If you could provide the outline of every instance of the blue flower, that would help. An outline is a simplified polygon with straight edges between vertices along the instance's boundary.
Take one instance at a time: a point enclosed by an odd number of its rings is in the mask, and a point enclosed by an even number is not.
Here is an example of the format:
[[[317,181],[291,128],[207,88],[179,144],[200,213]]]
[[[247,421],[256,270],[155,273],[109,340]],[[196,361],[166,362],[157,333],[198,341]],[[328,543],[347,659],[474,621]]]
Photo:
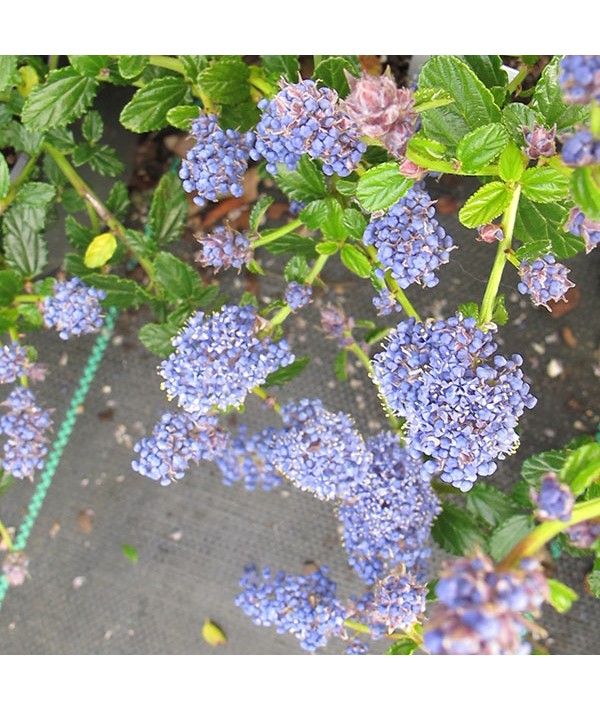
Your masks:
[[[301,308],[309,303],[312,295],[312,286],[301,284],[292,280],[287,286],[285,293],[285,299],[288,305],[293,312],[297,311]]]
[[[558,80],[563,93],[563,98],[566,103],[586,104],[592,101],[600,102],[600,55],[567,55],[561,59]]]
[[[525,260],[519,265],[519,273],[521,280],[516,286],[521,294],[529,294],[532,302],[536,306],[543,306],[550,311],[549,302],[562,300],[566,301],[566,292],[575,285],[567,277],[570,271],[567,267],[557,262],[553,255],[548,254],[537,259],[531,263]]]
[[[201,253],[197,260],[203,267],[213,267],[216,273],[221,269],[235,268],[239,271],[244,266],[248,264],[254,258],[250,240],[246,234],[238,232],[229,227],[218,226],[209,234],[197,238],[201,245]]]
[[[54,296],[46,297],[43,303],[43,313],[44,325],[48,328],[55,328],[58,332],[61,339],[66,340],[73,336],[97,332],[103,326],[103,314],[100,302],[107,296],[103,290],[87,286],[76,276],[67,281],[59,281],[54,284]]]

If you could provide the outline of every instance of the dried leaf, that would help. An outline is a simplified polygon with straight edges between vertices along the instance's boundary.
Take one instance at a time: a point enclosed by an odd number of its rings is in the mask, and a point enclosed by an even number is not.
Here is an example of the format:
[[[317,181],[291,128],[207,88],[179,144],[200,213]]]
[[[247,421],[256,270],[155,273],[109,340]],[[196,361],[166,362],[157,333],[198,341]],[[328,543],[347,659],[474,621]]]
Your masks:
[[[227,638],[224,632],[213,622],[210,619],[206,618],[203,625],[202,631],[202,635],[205,641],[212,646],[224,645],[227,641]]]

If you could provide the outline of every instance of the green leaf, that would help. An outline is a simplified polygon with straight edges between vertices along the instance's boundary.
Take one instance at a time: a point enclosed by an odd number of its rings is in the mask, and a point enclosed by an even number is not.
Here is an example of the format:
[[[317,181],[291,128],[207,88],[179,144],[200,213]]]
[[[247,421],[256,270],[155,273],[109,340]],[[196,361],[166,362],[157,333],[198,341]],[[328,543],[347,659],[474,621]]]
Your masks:
[[[343,212],[343,216],[342,218],[343,224],[350,236],[360,240],[363,236],[367,226],[367,222],[363,214],[359,210],[352,208],[346,208]]]
[[[4,251],[7,264],[21,272],[24,276],[31,277],[35,276],[43,270],[47,263],[47,246],[45,241],[39,234],[45,226],[46,211],[45,207],[33,207],[23,204],[13,203],[10,208],[5,214],[2,226],[4,237]]]
[[[527,258],[521,248],[516,252],[519,259],[530,259],[552,252],[559,259],[569,258],[586,248],[582,238],[563,231],[562,227],[567,217],[567,210],[563,205],[554,203],[536,204],[523,197],[519,200],[514,232],[515,237],[524,243],[524,248],[533,245],[536,249],[530,249]]]
[[[587,113],[587,107],[581,106],[567,106],[563,101],[561,88],[558,81],[560,56],[555,56],[545,67],[540,78],[536,84],[530,104],[531,108],[537,111],[543,116],[545,125],[550,127],[556,124],[559,133],[572,126],[583,121]]]
[[[148,301],[149,297],[143,288],[134,281],[116,276],[112,274],[103,274],[90,273],[86,274],[79,274],[89,285],[104,290],[106,295],[102,305],[109,306],[113,306],[119,309],[123,309],[131,307],[138,307],[143,303]],[[67,264],[69,271],[78,275],[73,268],[75,261],[72,257]]]
[[[9,270],[0,270],[0,306],[8,306],[13,302],[14,298],[21,290],[23,286],[23,281],[22,277],[19,273]]]
[[[125,128],[138,133],[157,130],[167,125],[167,114],[170,109],[183,103],[188,95],[188,87],[183,78],[168,76],[153,80],[138,90],[130,101],[123,109],[120,115],[120,121]]]
[[[550,590],[550,596],[548,601],[556,611],[562,614],[566,612],[571,608],[573,603],[577,601],[579,597],[577,593],[570,587],[556,579],[552,578],[547,578],[547,582]]]
[[[237,103],[223,105],[219,118],[219,125],[224,130],[229,128],[240,131],[247,131],[253,128],[258,122],[260,118],[260,113],[256,105],[252,100]]]
[[[473,70],[477,76],[492,92],[498,98],[506,96],[506,91],[508,84],[508,76],[506,72],[502,67],[502,58],[498,55],[465,55],[460,58],[467,63]],[[503,103],[502,99],[499,103],[499,106]]]
[[[479,305],[475,302],[467,302],[459,305],[458,309],[462,314],[466,318],[472,318],[479,319]]]
[[[0,496],[8,492],[12,486],[15,478],[0,467]]]
[[[336,239],[340,239],[348,236],[348,231],[343,222],[343,209],[339,202],[333,197],[328,198],[311,202],[301,211],[299,217],[312,230],[320,230],[325,237],[330,237]]]
[[[46,136],[47,140],[60,150],[66,153],[72,152],[76,146],[76,142],[72,130],[65,127],[61,127],[57,128],[53,128],[45,134]],[[43,134],[36,134],[42,136],[45,135]]]
[[[185,263],[170,253],[163,252],[158,255],[154,263],[156,281],[163,289],[165,293],[165,297],[171,302],[191,299],[196,294],[202,290],[202,283],[196,270],[191,266]]]
[[[69,60],[73,68],[80,74],[84,76],[93,78],[98,76],[102,70],[107,68],[110,62],[110,58],[105,55],[69,55]]]
[[[126,215],[130,202],[128,189],[126,184],[122,181],[115,181],[112,186],[108,197],[106,201],[106,206],[111,213],[118,218],[121,219]]]
[[[528,162],[526,157],[516,144],[511,141],[502,152],[498,165],[500,178],[505,181],[517,181],[522,175]]]
[[[340,179],[335,182],[335,188],[338,193],[346,197],[352,197],[356,194],[357,182],[349,179]]]
[[[80,223],[71,215],[67,215],[65,222],[65,230],[67,238],[72,245],[81,251],[85,250],[93,239],[94,235],[93,231]]]
[[[410,140],[407,146],[406,157],[413,162],[422,167],[443,172],[452,172],[455,168],[454,164],[445,158],[448,152],[448,148],[443,144],[432,139],[426,138],[420,134],[416,134]]]
[[[98,84],[94,78],[80,75],[72,66],[50,72],[45,85],[35,87],[30,94],[23,108],[22,119],[27,128],[34,131],[44,131],[56,127],[63,126],[81,116],[91,104],[95,96]]]
[[[535,111],[527,105],[520,103],[514,103],[506,105],[502,112],[502,121],[509,133],[512,140],[520,146],[525,146],[525,139],[523,131],[524,126],[531,130],[534,128],[535,123],[543,125],[543,118]]]
[[[310,361],[310,357],[304,356],[305,357],[296,358],[292,364],[280,368],[268,376],[265,382],[265,387],[282,386],[286,384],[301,373],[306,367]]]
[[[56,188],[48,183],[34,182],[28,182],[21,187],[16,195],[15,202],[32,207],[44,207],[53,200],[56,194]]]
[[[505,304],[505,295],[500,293],[496,298],[492,315],[492,321],[500,326],[505,325],[508,321],[508,313]]]
[[[535,525],[533,516],[525,514],[517,514],[501,522],[492,532],[489,542],[490,552],[494,560],[498,561],[505,557],[518,542],[534,529]]]
[[[348,377],[347,370],[347,357],[348,351],[344,349],[338,352],[334,361],[334,372],[338,380],[342,381],[346,381]]]
[[[10,173],[8,165],[4,155],[0,152],[0,199],[4,198],[10,190],[11,183],[10,182]]]
[[[371,212],[387,209],[396,203],[409,189],[415,181],[400,175],[398,163],[394,162],[386,162],[368,170],[359,178],[356,195],[361,205],[366,211]]]
[[[261,196],[254,205],[251,211],[249,219],[249,230],[257,234],[261,222],[270,206],[274,203],[274,198],[270,196]]]
[[[299,255],[295,255],[289,260],[284,269],[283,275],[287,283],[294,281],[302,283],[310,271],[306,258]]]
[[[95,143],[99,141],[103,134],[104,128],[104,124],[101,116],[98,111],[92,110],[87,113],[82,122],[82,134],[87,141],[91,143]]]
[[[387,655],[412,655],[417,648],[418,650],[418,644],[414,641],[408,637],[397,641],[392,644],[385,653]]]
[[[316,253],[324,255],[332,255],[336,253],[340,248],[340,243],[333,241],[325,241],[317,244],[316,247]]]
[[[296,200],[300,202],[316,200],[317,199],[327,197],[329,194],[326,181],[324,176],[320,169],[312,162],[308,156],[304,155],[301,159],[295,171],[287,170],[282,164],[278,164],[278,171],[277,175],[273,176],[277,184],[291,200]]]
[[[224,104],[234,104],[249,100],[250,96],[250,90],[248,81],[250,73],[249,68],[240,57],[226,57],[212,62],[210,66],[200,72],[199,83],[202,89],[213,102]]]
[[[118,60],[118,69],[120,74],[123,78],[128,80],[133,79],[139,76],[147,65],[149,58],[147,55],[121,55]]]
[[[264,245],[264,248],[271,253],[276,255],[289,253],[301,255],[309,259],[315,257],[317,252],[318,241],[312,238],[292,233],[280,238],[273,242]],[[262,236],[268,235],[268,231],[263,231]]]
[[[33,329],[37,330],[43,327],[44,321],[42,313],[36,304],[26,303],[18,304],[18,314],[21,319],[21,328]]]
[[[595,221],[600,221],[600,170],[597,165],[575,169],[571,178],[571,191],[575,202],[585,214],[588,219]]]
[[[186,77],[194,84],[198,83],[198,79],[201,71],[207,67],[208,63],[208,57],[205,55],[179,55],[178,58],[182,63]]]
[[[176,106],[168,110],[166,117],[168,124],[183,131],[189,132],[191,127],[191,122],[197,118],[199,114],[198,107],[194,105],[182,105],[180,106]]]
[[[478,516],[482,519],[491,527],[497,526],[499,523],[518,512],[518,508],[513,501],[507,494],[493,486],[482,482],[477,482],[473,487],[466,495],[466,506],[468,511]]]
[[[139,329],[138,335],[141,342],[148,350],[162,358],[167,358],[175,349],[171,341],[178,331],[178,327],[167,324],[162,324],[150,323],[143,326]]]
[[[0,91],[4,91],[11,83],[13,75],[16,71],[17,67],[17,57],[13,55],[0,55]]]
[[[225,634],[215,623],[208,619],[205,619],[202,630],[203,639],[211,646],[216,646],[226,644],[227,638]]]
[[[181,187],[181,182],[178,176],[172,173],[166,173],[161,179],[154,193],[149,214],[149,228],[153,238],[160,246],[179,239],[186,222],[188,213],[188,203],[184,192]]]
[[[462,224],[467,227],[474,228],[486,223],[490,222],[504,212],[510,203],[512,195],[512,191],[507,188],[505,184],[499,181],[493,181],[484,185],[471,196],[463,206],[459,212],[459,218]]]
[[[434,522],[432,529],[432,537],[443,549],[455,555],[468,555],[486,549],[486,539],[471,514],[461,508],[445,502],[443,511]]]
[[[564,465],[568,455],[565,450],[549,450],[531,456],[524,461],[522,468],[522,477],[530,485],[538,486],[541,478],[546,472],[553,472],[558,474]]]
[[[456,149],[456,157],[461,162],[464,172],[475,173],[489,164],[501,153],[508,141],[508,136],[504,127],[499,122],[474,129],[461,138]]]
[[[6,308],[0,308],[0,332],[6,331],[10,328],[15,326],[19,316],[19,312],[18,309],[5,307]]]
[[[300,66],[297,55],[263,55],[261,58],[263,68],[266,74],[271,76],[276,82],[282,77],[291,82],[297,82],[300,70]]]
[[[529,199],[534,202],[545,203],[551,203],[563,200],[568,196],[569,188],[569,180],[562,173],[551,167],[547,166],[545,167],[536,167],[527,169],[521,179],[523,194]]]
[[[137,563],[139,558],[137,549],[132,546],[124,544],[121,549],[123,554],[133,563]]]
[[[595,597],[600,598],[600,570],[593,570],[586,578],[590,590]],[[0,493],[3,492],[0,487]],[[1,488],[1,479],[0,481],[0,486]]]
[[[326,86],[335,90],[342,99],[348,95],[350,90],[344,71],[345,70],[352,74],[356,75],[354,68],[351,62],[343,57],[329,57],[323,60],[316,66],[312,77],[315,81],[320,79]]]
[[[446,106],[430,110],[422,114],[423,129],[426,137],[441,141],[453,149],[465,134],[474,129],[487,124],[499,122],[501,114],[490,91],[467,64],[454,56],[446,55],[436,55],[423,66],[419,76],[419,89],[424,88],[444,89],[455,102]]]
[[[600,443],[596,442],[591,443],[580,447],[569,453],[559,474],[560,479],[566,482],[571,488],[576,497],[582,494],[593,481],[600,479]]]
[[[108,262],[115,252],[117,245],[117,241],[115,235],[110,232],[106,232],[97,236],[91,241],[86,250],[84,257],[84,262],[85,266],[91,269],[99,268]]]
[[[421,88],[414,92],[414,111],[419,113],[443,106],[444,106],[453,102],[452,98],[448,93],[441,89],[425,88]]]
[[[90,167],[96,172],[104,176],[115,177],[123,172],[125,168],[124,164],[118,157],[114,148],[106,145],[95,145],[88,160]]]
[[[387,336],[389,332],[389,328],[385,327],[378,327],[366,333],[364,339],[367,344],[371,345],[381,340]]]
[[[368,278],[371,276],[373,268],[370,261],[363,252],[353,245],[349,244],[345,244],[342,248],[340,254],[342,262],[348,269],[362,278]]]

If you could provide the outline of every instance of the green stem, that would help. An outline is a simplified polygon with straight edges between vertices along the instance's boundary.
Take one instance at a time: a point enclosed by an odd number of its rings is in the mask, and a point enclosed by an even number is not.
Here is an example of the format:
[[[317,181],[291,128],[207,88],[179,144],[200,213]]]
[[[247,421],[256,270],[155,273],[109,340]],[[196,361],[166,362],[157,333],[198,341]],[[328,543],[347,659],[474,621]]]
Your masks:
[[[507,89],[508,93],[512,94],[521,84],[522,82],[528,74],[530,69],[527,65],[522,65],[519,70],[517,75],[514,78],[508,85]]]
[[[256,88],[264,97],[270,98],[274,93],[274,88],[269,82],[262,78],[251,73],[248,80],[249,84]]]
[[[12,552],[14,549],[13,543],[8,531],[0,519],[0,537],[5,541],[8,552]]]
[[[252,242],[252,247],[256,248],[275,241],[281,237],[286,235],[303,225],[303,220],[297,219],[278,229]]]
[[[595,139],[600,138],[600,104],[594,102],[591,108],[590,127],[592,133]]]
[[[499,564],[499,569],[506,569],[515,566],[521,558],[532,556],[560,532],[580,522],[600,517],[600,497],[574,505],[571,517],[568,521],[549,521],[542,523],[515,545],[505,558]]]
[[[518,184],[515,188],[509,205],[503,216],[502,227],[504,235],[503,240],[499,243],[495,259],[481,305],[479,320],[479,326],[483,326],[491,321],[498,292],[504,268],[510,253],[514,226],[522,187]]]
[[[570,483],[570,487],[573,493],[576,497],[583,493],[584,491],[590,483],[600,478],[600,468],[596,462],[593,462],[582,469],[579,473]]]
[[[0,200],[0,215],[4,213],[6,209],[12,202],[15,198],[21,186],[27,181],[37,162],[39,154],[34,154],[28,161],[20,175],[15,180],[6,196]]]
[[[185,71],[183,63],[178,59],[174,57],[162,55],[150,55],[149,59],[149,63],[154,66],[171,70],[184,75]]]
[[[422,637],[414,629],[410,629],[405,632],[390,633],[386,634],[386,638],[400,640],[407,638],[407,637],[412,640],[418,645],[422,645],[423,641]],[[355,631],[366,634],[372,634],[370,629],[367,625],[348,619],[344,621],[344,626]]]
[[[314,282],[321,272],[330,255],[319,255],[311,270],[305,279],[303,284],[312,285]],[[282,323],[291,313],[290,307],[286,305],[277,311],[274,317],[270,321],[272,327],[276,326]]]
[[[23,294],[16,296],[13,300],[13,304],[26,303],[36,303],[44,299],[45,297],[39,294]]]
[[[269,404],[278,415],[281,411],[281,405],[277,402],[275,398],[268,393],[265,389],[259,386],[254,387],[251,392],[258,397],[264,402]]]
[[[51,156],[61,171],[85,202],[90,205],[101,220],[107,224],[110,229],[135,257],[153,282],[154,270],[152,262],[136,252],[128,243],[124,226],[109,210],[71,165],[63,153],[49,143],[43,142],[42,149]]]
[[[385,282],[390,291],[406,313],[408,317],[413,317],[417,322],[422,322],[422,320],[414,307],[406,295],[404,291],[390,275],[386,273]],[[376,249],[372,245],[365,248],[372,263],[378,265],[379,263]]]

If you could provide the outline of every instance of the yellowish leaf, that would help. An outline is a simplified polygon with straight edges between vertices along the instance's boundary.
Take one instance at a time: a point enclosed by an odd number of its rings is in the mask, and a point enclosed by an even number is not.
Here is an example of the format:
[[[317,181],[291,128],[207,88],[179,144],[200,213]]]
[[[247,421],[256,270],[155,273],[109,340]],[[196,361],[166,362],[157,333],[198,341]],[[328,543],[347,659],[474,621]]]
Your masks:
[[[95,237],[88,246],[85,253],[84,260],[85,266],[91,269],[103,266],[113,255],[117,246],[117,241],[114,235],[110,232],[106,232]]]
[[[227,638],[224,632],[213,622],[207,618],[204,622],[202,630],[202,635],[205,641],[212,646],[216,646],[226,644]]]

